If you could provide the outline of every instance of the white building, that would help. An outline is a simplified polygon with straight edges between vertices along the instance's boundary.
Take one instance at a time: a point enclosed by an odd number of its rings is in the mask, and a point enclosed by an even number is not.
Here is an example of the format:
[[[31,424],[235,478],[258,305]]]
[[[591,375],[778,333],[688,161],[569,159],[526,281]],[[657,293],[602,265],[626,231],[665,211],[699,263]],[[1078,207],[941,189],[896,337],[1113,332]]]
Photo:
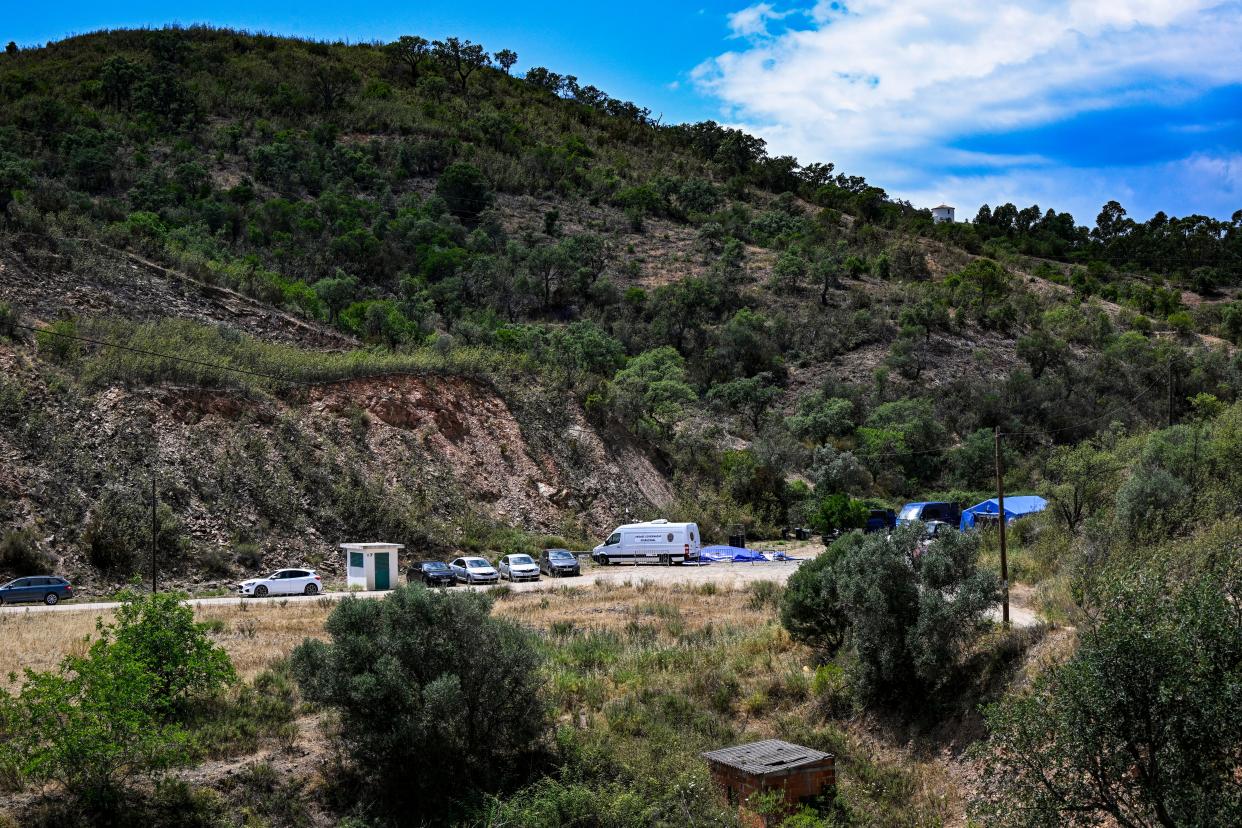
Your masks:
[[[947,222],[955,222],[955,208],[945,204],[938,205],[940,206],[933,207],[931,211],[934,223]]]
[[[372,543],[345,543],[340,546],[346,556],[347,589],[356,587],[368,591],[389,590],[398,583],[398,551],[405,547],[399,544],[371,542]]]

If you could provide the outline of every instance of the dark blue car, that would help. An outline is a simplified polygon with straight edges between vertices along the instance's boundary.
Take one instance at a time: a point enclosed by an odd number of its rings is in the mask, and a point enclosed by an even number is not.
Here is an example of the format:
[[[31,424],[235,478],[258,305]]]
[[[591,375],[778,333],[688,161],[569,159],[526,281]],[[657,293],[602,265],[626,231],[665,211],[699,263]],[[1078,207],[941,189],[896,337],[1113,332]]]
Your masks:
[[[896,525],[897,520],[895,512],[890,509],[871,509],[869,513],[864,529],[866,533],[891,531]]]
[[[61,600],[74,598],[73,588],[66,579],[54,576],[30,576],[16,579],[0,587],[0,604],[28,602],[42,602],[52,606]]]

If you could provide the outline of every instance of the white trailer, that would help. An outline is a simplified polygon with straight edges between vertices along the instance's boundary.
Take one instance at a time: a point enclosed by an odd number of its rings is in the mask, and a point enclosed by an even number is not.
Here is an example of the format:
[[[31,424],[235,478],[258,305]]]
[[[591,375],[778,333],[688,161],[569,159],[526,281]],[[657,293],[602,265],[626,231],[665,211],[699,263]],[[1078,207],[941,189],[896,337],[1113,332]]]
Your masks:
[[[702,544],[698,526],[694,523],[673,523],[663,519],[623,525],[614,530],[605,541],[593,549],[592,558],[601,565],[651,563],[668,564],[698,561]]]

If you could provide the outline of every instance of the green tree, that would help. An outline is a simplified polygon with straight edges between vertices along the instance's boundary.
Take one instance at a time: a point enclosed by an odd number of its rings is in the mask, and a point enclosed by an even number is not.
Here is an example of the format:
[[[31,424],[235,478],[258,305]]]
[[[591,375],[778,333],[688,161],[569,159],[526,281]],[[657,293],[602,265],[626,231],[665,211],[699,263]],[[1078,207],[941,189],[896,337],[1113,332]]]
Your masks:
[[[550,333],[549,342],[552,363],[561,371],[567,387],[573,388],[582,386],[591,378],[602,378],[610,376],[626,364],[623,345],[592,321],[580,321],[563,328],[556,328]]]
[[[842,437],[852,432],[855,426],[853,403],[848,399],[828,397],[824,392],[817,392],[799,399],[798,413],[787,418],[786,422],[791,431],[800,438],[819,444],[825,443],[834,437]]]
[[[424,37],[404,35],[386,47],[388,53],[391,60],[409,70],[412,85],[418,83],[421,66],[430,53],[431,45]]]
[[[991,736],[978,750],[983,783],[971,810],[980,823],[995,826],[1097,826],[1107,819],[1129,827],[1235,825],[1242,823],[1242,788],[1236,775],[1242,764],[1242,633],[1242,596],[1236,573],[1202,574],[1183,584],[1158,571],[1131,572],[1111,580],[1101,616],[1079,627],[1077,652],[1064,664],[1046,669],[1027,690],[1012,694],[984,711]]]
[[[753,377],[738,379],[712,386],[707,393],[708,400],[743,418],[754,432],[758,432],[768,411],[781,395],[781,389],[773,383],[773,376],[766,372]]]
[[[505,74],[509,75],[513,66],[518,61],[518,56],[515,51],[508,49],[502,49],[497,51],[494,55],[495,60]]]
[[[97,621],[98,636],[84,656],[67,656],[55,671],[25,671],[25,680],[15,696],[0,688],[0,767],[35,782],[55,782],[83,805],[94,819],[104,822],[126,810],[125,788],[137,777],[157,775],[190,759],[192,741],[179,719],[190,703],[208,697],[236,677],[224,649],[212,643],[178,593],[149,596],[127,593],[112,625]]]
[[[347,275],[338,268],[335,276],[318,280],[312,286],[312,290],[328,310],[329,314],[329,322],[335,323],[341,311],[351,303],[356,295],[358,283],[356,278]]]
[[[978,569],[979,537],[974,533],[949,533],[936,539],[923,552],[924,529],[918,523],[898,528],[890,537],[852,533],[837,541],[832,565],[815,570],[813,590],[794,583],[803,573],[794,573],[789,590],[799,596],[795,614],[786,625],[793,637],[812,646],[829,650],[847,640],[857,658],[856,678],[861,695],[875,702],[890,703],[911,699],[910,693],[933,693],[950,678],[969,644],[975,639],[987,611],[1000,600],[999,580],[995,573]],[[832,619],[831,623],[819,624],[816,617]],[[821,638],[820,626],[828,632]]]
[[[780,611],[781,623],[794,639],[812,646],[825,656],[832,656],[845,642],[851,624],[840,599],[836,569],[847,552],[855,542],[849,535],[830,544],[825,552],[800,565],[789,578],[781,599]]]
[[[1018,340],[1016,347],[1018,357],[1026,361],[1030,367],[1032,378],[1039,380],[1047,368],[1057,368],[1065,365],[1071,353],[1066,343],[1042,328],[1038,328]]]
[[[1040,492],[1049,500],[1051,509],[1070,532],[1075,532],[1081,524],[1109,504],[1110,497],[1116,486],[1119,467],[1112,453],[1101,449],[1088,440],[1073,446],[1064,446],[1056,448],[1047,463],[1045,484]]]
[[[641,431],[648,431],[659,437],[666,437],[686,406],[698,397],[686,381],[684,358],[673,348],[665,346],[634,356],[626,366],[617,372],[612,382],[612,402],[617,416],[631,427]]]
[[[444,201],[455,216],[467,221],[475,221],[483,211],[492,204],[493,196],[490,183],[478,168],[465,162],[454,162],[444,170],[437,182],[436,192]]]
[[[358,772],[371,781],[364,805],[373,802],[407,820],[422,818],[442,819],[451,803],[479,791],[494,791],[523,776],[548,725],[547,712],[541,697],[540,656],[531,634],[512,622],[490,616],[490,598],[479,593],[442,595],[418,586],[399,587],[382,600],[345,599],[336,606],[324,626],[331,641],[306,640],[292,654],[293,671],[307,700],[333,708],[341,718],[340,744]]]
[[[835,493],[821,499],[812,517],[811,524],[816,531],[824,534],[858,528],[865,526],[868,512],[866,505],[861,501],[854,499],[843,493]]]
[[[433,41],[432,48],[436,57],[448,71],[454,72],[459,80],[461,92],[465,94],[468,90],[468,79],[474,72],[490,63],[490,58],[481,45],[475,44],[468,40],[462,41],[455,37],[449,37],[442,41]]]

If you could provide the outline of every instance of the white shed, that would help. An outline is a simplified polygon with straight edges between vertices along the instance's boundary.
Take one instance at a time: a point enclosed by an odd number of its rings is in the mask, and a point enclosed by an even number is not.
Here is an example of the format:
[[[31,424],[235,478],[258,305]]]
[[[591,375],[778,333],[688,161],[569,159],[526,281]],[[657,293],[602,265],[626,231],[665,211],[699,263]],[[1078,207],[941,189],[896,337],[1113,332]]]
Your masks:
[[[949,222],[951,223],[955,221],[955,208],[946,204],[942,204],[931,209],[932,217],[934,223]]]
[[[401,544],[371,542],[367,543],[343,543],[340,548],[346,552],[346,588],[360,588],[368,591],[389,590],[398,583],[398,551],[405,547]]]

